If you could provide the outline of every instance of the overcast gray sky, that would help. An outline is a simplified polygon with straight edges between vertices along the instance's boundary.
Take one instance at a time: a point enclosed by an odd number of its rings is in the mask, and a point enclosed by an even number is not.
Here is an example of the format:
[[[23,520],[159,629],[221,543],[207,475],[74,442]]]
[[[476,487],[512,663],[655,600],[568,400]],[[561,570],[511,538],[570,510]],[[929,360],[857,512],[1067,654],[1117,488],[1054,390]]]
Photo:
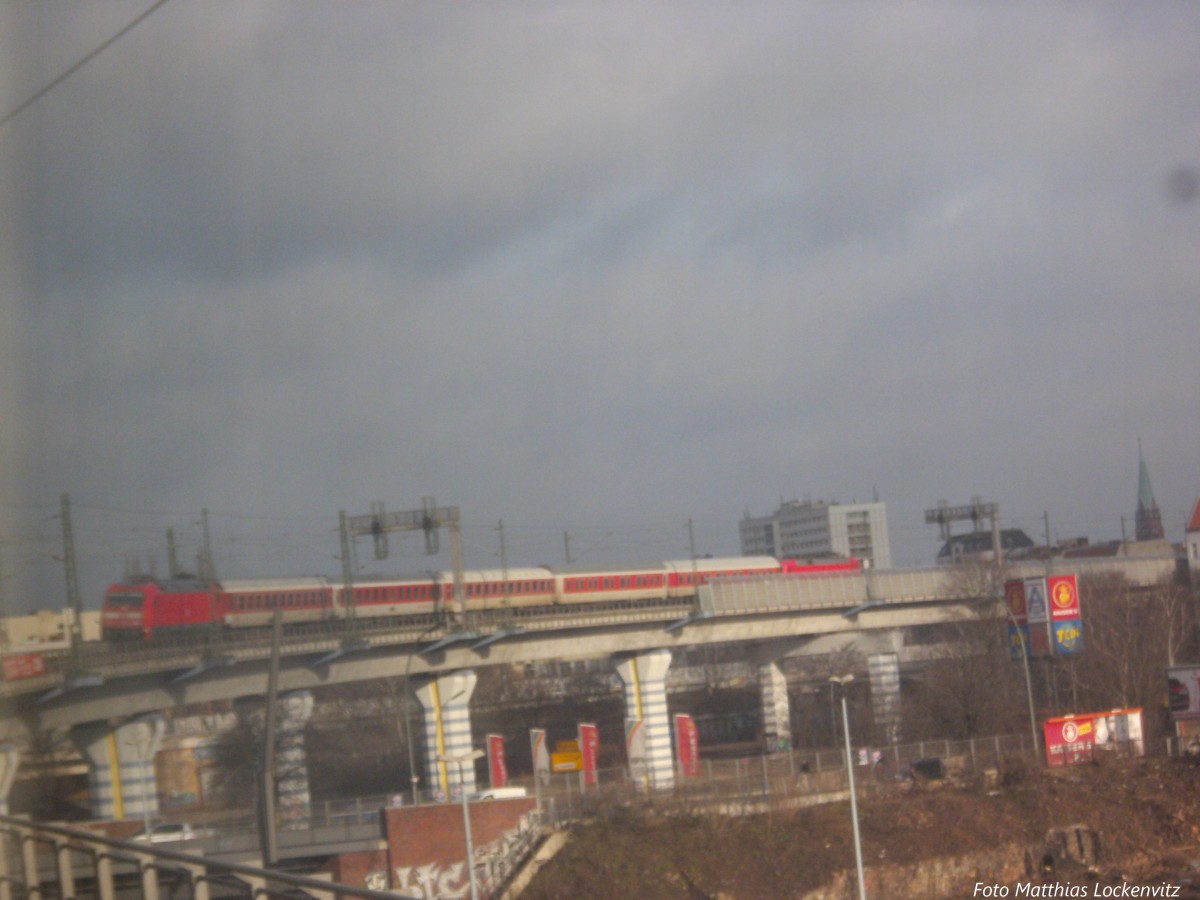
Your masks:
[[[229,577],[338,571],[337,513],[417,507],[425,494],[463,509],[468,564],[497,565],[502,517],[510,565],[563,561],[563,531],[582,562],[686,557],[690,516],[700,553],[736,553],[738,519],[792,498],[886,501],[896,565],[931,564],[939,543],[922,510],[979,496],[999,504],[1004,523],[1041,537],[1044,511],[1057,535],[1112,539],[1133,526],[1139,436],[1170,539],[1178,540],[1200,488],[1200,196],[1200,5],[1189,3],[434,2],[174,0],[0,129],[0,571],[9,608],[63,605],[59,495],[69,491],[84,599],[93,606],[130,556],[165,567],[165,528],[174,526],[186,560],[198,551],[200,508],[209,509],[219,572]],[[14,108],[150,6],[150,1],[0,0],[0,112]],[[372,573],[438,566],[408,537]]]

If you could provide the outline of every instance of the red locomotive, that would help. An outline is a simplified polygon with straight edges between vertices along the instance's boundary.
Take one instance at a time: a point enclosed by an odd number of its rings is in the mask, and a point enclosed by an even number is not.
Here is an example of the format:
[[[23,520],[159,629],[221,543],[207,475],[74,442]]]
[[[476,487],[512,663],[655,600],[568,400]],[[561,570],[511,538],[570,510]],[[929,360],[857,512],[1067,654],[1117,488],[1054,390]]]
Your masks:
[[[263,580],[231,580],[209,583],[193,579],[149,580],[113,585],[106,592],[101,621],[104,640],[144,640],[197,633],[211,627],[248,628],[269,626],[278,607],[286,625],[346,618],[345,588],[322,577]],[[463,572],[463,595],[468,611],[518,607],[662,599],[694,595],[697,586],[713,578],[770,574],[828,574],[861,572],[861,563],[853,558],[803,562],[769,557],[738,557],[719,559],[675,560],[647,566],[576,569],[532,568],[501,570],[469,570]],[[454,576],[450,571],[431,575],[364,582],[353,585],[355,618],[399,617],[432,612],[440,608],[454,608]]]

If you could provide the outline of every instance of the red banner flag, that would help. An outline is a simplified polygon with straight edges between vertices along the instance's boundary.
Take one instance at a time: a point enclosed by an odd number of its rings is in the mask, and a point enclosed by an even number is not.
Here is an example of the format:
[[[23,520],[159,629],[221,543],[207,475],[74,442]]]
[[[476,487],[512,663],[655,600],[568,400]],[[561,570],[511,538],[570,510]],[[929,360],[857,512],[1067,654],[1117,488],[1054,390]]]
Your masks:
[[[490,786],[494,788],[506,787],[508,779],[505,756],[505,746],[504,737],[500,735],[490,734],[487,737],[489,773]]]
[[[699,760],[698,731],[694,721],[690,715],[684,714],[678,714],[674,716],[676,739],[676,749],[681,777],[693,777],[699,774]]]
[[[586,723],[579,723],[578,730],[580,751],[582,755],[584,784],[588,786],[595,786],[597,782],[597,762],[599,742],[599,734],[597,725]]]

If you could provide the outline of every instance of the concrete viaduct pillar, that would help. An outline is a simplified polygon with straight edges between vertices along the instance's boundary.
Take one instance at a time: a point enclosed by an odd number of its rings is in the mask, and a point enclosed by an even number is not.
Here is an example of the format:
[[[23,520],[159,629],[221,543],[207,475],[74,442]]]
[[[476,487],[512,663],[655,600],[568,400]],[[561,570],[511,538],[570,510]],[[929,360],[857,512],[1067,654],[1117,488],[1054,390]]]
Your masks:
[[[8,799],[16,773],[20,763],[20,752],[15,744],[6,742],[0,745],[0,815],[9,815]],[[3,848],[0,844],[0,852],[3,852]]]
[[[106,723],[95,723],[74,727],[71,731],[72,739],[87,761],[89,773],[89,789],[92,817],[102,819],[132,819],[155,818],[159,812],[155,770],[155,756],[160,746],[165,727],[163,716],[155,714],[129,721],[115,727]]]
[[[764,750],[769,753],[774,752],[784,752],[791,749],[790,705],[786,678],[777,662],[771,661],[758,665],[758,675],[761,697]]]
[[[649,786],[656,790],[671,790],[674,785],[674,773],[671,732],[666,689],[666,674],[671,662],[670,650],[659,649],[621,660],[617,665],[617,671],[624,683],[626,719],[641,720],[645,739],[645,763]]]
[[[464,761],[461,766],[462,785],[459,784],[460,766],[439,760],[439,756],[454,757],[469,755],[473,749],[469,703],[477,680],[476,673],[470,669],[441,676],[416,689],[415,693],[424,710],[425,760],[428,788],[447,800],[458,798],[460,789],[472,794],[476,788],[474,760]]]
[[[297,691],[280,696],[279,717],[275,741],[275,778],[278,801],[278,813],[283,828],[308,828],[311,802],[307,766],[304,730],[313,712],[313,697],[309,691]]]

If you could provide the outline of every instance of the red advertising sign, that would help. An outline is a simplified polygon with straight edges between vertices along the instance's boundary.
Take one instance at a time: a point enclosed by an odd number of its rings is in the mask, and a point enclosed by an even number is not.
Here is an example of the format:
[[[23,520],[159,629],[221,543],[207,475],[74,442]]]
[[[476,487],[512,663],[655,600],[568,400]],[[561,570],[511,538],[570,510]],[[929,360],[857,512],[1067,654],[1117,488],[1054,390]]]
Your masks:
[[[1107,712],[1081,714],[1047,719],[1044,723],[1044,734],[1047,764],[1055,767],[1090,761],[1097,750],[1122,755],[1143,755],[1142,709],[1124,709]]]
[[[1072,575],[1056,576],[1047,579],[1047,591],[1050,601],[1049,605],[1052,619],[1056,621],[1076,619],[1080,619],[1080,607],[1076,576]]]
[[[578,727],[578,741],[583,764],[583,775],[584,785],[593,786],[597,784],[597,762],[599,742],[599,733],[596,725],[587,723],[580,723]]]
[[[675,725],[676,747],[680,773],[682,777],[693,777],[699,774],[699,762],[698,729],[690,715],[678,714],[674,718]]]
[[[490,787],[495,788],[507,786],[508,779],[505,756],[505,744],[503,735],[488,734],[487,739],[489,774]]]
[[[3,680],[10,681],[38,677],[44,675],[46,671],[43,655],[39,653],[30,653],[7,656],[3,657],[2,664]]]

